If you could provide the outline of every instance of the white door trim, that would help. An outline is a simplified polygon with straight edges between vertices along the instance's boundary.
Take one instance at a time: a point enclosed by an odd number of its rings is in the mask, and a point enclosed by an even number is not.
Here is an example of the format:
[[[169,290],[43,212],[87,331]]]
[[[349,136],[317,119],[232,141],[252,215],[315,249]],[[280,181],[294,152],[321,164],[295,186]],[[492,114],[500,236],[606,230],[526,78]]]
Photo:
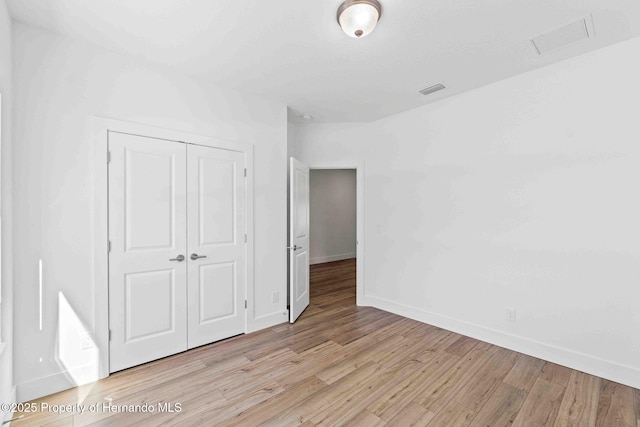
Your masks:
[[[255,318],[254,255],[254,202],[253,157],[254,149],[252,144],[199,135],[141,124],[95,116],[93,117],[92,136],[94,149],[93,204],[93,229],[94,311],[95,315],[93,335],[99,356],[99,378],[106,378],[109,374],[109,324],[108,289],[109,285],[108,266],[108,171],[107,159],[109,131],[149,137],[230,150],[244,153],[247,172],[245,198],[247,244],[245,245],[246,269],[245,293],[248,307],[245,311],[245,333],[254,329]]]
[[[343,162],[326,162],[320,161],[307,163],[310,170],[356,169],[356,211],[357,222],[356,239],[357,241],[356,254],[357,259],[356,264],[356,304],[359,306],[364,305],[365,297],[365,225],[365,169],[364,161],[352,160]]]

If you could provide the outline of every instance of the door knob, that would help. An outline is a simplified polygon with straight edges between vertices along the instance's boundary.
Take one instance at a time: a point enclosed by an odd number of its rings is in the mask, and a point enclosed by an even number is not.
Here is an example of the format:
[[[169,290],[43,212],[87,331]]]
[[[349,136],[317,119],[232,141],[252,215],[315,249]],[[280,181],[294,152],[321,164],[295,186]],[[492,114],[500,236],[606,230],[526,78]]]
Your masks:
[[[185,256],[181,254],[176,257],[177,258],[170,259],[170,261],[176,261],[181,262],[185,260]]]
[[[190,255],[190,259],[192,260],[196,260],[200,258],[206,258],[206,255],[200,255],[200,256],[195,253],[194,253]]]

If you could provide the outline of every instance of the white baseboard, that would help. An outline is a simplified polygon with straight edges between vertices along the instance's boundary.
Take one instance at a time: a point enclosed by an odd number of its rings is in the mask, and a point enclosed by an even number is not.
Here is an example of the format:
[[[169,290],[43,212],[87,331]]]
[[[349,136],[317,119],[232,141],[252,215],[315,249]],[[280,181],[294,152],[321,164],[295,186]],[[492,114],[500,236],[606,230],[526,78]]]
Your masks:
[[[13,416],[13,411],[4,411],[0,410],[0,425],[6,425],[5,423],[10,420]],[[4,397],[0,398],[0,403],[16,403],[16,387],[14,386],[9,397]]]
[[[286,310],[282,311],[282,310],[275,313],[270,314],[262,316],[255,318],[250,327],[248,328],[247,333],[256,332],[256,331],[272,327],[279,324],[284,323],[288,321],[288,313]]]
[[[347,253],[329,256],[321,257],[310,258],[310,265],[338,261],[348,259],[356,258],[356,254],[355,252],[353,253]]]
[[[640,388],[640,369],[599,358],[523,337],[488,328],[435,313],[391,301],[383,298],[367,295],[363,305],[370,305],[379,309],[393,313],[486,342],[492,344],[564,366],[583,372],[636,388]]]
[[[58,373],[51,375],[34,379],[17,385],[17,402],[25,402],[65,390],[76,386],[66,373]]]
[[[89,384],[100,379],[97,368],[95,364],[90,364],[85,366],[75,367],[71,372],[66,371],[34,379],[23,383],[17,384],[17,402],[25,402],[82,385]],[[74,377],[80,379],[78,384]]]
[[[54,374],[18,384],[14,391],[14,401],[20,402],[24,402],[39,398],[75,387],[82,384],[76,384],[71,376],[67,371]],[[246,333],[249,333],[268,328],[288,321],[288,312],[284,311],[278,311],[278,312],[256,318]],[[87,378],[88,373],[97,372],[96,365],[88,365],[76,368],[74,372],[76,378]]]

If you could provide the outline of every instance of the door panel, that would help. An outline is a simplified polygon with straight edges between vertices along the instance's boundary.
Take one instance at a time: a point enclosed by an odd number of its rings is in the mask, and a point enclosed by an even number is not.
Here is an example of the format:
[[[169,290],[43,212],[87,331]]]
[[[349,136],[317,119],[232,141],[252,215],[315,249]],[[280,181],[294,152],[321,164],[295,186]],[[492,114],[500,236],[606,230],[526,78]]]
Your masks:
[[[309,208],[308,204],[309,198],[309,187],[308,183],[309,177],[308,169],[304,170],[296,169],[295,172],[295,220],[295,231],[296,229],[295,238],[298,239],[303,239],[307,238],[309,230],[309,225],[308,221],[309,217],[308,212]]]
[[[199,245],[224,244],[235,244],[237,230],[235,226],[236,212],[237,207],[234,199],[236,195],[236,163],[211,157],[202,157],[198,157],[199,180],[199,197],[198,226],[200,231],[199,236]]]
[[[296,302],[305,297],[307,293],[307,289],[306,287],[309,282],[308,274],[309,270],[308,266],[309,264],[308,255],[308,251],[302,251],[296,254],[296,285],[297,289],[296,296]]]
[[[244,154],[236,151],[189,145],[187,151],[189,223],[195,225],[188,229],[189,252],[188,282],[189,318],[188,347],[192,348],[245,332],[245,203]],[[199,257],[192,261],[192,255]]]
[[[148,338],[166,333],[174,332],[175,328],[174,310],[175,278],[173,270],[158,271],[128,274],[125,277],[126,292],[125,297],[125,322],[126,328],[125,339],[126,343],[143,338]]]
[[[176,230],[173,227],[175,204],[172,195],[173,183],[175,179],[175,157],[164,154],[137,151],[125,149],[125,219],[126,247],[128,251],[137,249],[144,250],[158,248],[172,248]]]
[[[237,287],[235,262],[228,263],[200,265],[200,286],[199,290],[200,316],[199,320],[201,325],[206,322],[213,321],[226,317],[236,315],[237,301]]]
[[[186,255],[186,145],[152,138],[109,132],[109,148],[111,155],[109,170],[109,239],[112,247],[109,256],[109,312],[111,336],[110,347],[110,371],[113,372],[186,350],[187,345],[186,300],[187,285],[186,276],[186,262],[170,261],[180,255]]]
[[[294,322],[309,304],[309,257],[308,253],[309,247],[309,168],[294,158],[290,158],[290,165],[290,240],[289,244],[290,264],[290,323]]]

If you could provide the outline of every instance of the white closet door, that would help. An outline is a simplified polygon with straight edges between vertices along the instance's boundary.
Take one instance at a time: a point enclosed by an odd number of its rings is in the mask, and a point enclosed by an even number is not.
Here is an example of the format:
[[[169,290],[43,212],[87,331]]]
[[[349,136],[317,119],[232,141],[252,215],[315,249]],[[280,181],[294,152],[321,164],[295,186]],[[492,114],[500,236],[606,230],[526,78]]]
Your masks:
[[[187,152],[188,221],[188,347],[192,348],[245,332],[245,180],[244,173],[245,163],[244,154],[240,152],[194,145],[188,145]]]
[[[187,346],[187,265],[186,256],[186,145],[158,139],[109,132],[109,146],[111,161],[109,167],[109,236],[111,249],[109,256],[109,310],[111,335],[110,348],[110,371],[113,372],[186,350]]]

